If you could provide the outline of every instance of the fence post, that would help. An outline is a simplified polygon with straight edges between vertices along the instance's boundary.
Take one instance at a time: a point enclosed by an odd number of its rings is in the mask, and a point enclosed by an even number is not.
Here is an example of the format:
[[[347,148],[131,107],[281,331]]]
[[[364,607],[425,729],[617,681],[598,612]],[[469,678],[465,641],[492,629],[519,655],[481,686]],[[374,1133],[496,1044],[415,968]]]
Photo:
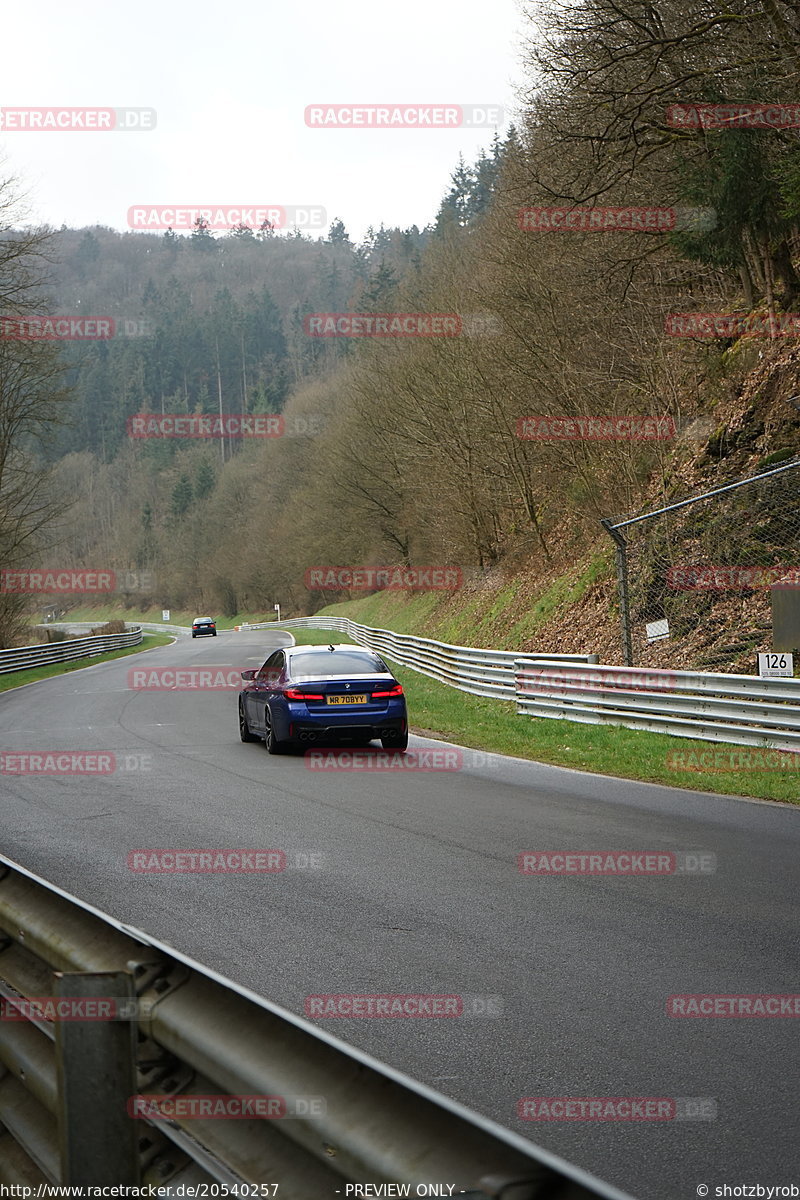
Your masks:
[[[634,666],[630,618],[627,555],[627,544],[624,537],[611,523],[608,519],[601,519],[601,523],[614,542],[617,573],[623,659],[626,666]]]

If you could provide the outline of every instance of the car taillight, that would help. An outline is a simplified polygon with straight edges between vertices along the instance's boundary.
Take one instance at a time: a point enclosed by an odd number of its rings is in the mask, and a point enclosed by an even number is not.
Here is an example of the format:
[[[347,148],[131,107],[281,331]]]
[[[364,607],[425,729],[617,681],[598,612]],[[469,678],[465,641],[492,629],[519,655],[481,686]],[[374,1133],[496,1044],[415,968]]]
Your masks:
[[[392,689],[384,691],[376,691],[372,692],[373,699],[378,698],[385,698],[403,695],[403,690],[402,686],[398,684]]]
[[[324,700],[323,694],[314,694],[301,691],[295,688],[284,688],[283,695],[290,700]]]

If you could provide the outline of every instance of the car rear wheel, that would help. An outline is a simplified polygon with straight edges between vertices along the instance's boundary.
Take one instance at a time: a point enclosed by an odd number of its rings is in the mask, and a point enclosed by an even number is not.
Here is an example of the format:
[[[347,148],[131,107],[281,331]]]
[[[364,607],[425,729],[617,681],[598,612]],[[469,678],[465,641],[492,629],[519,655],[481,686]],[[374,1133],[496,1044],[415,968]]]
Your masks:
[[[192,638],[194,639],[196,637],[196,633],[194,632],[192,632]]]
[[[269,707],[265,707],[265,731],[264,742],[268,753],[272,755],[285,753],[288,748],[288,743],[280,740],[276,737]]]
[[[240,700],[239,705],[239,729],[241,742],[250,743],[255,742],[259,739],[249,731],[249,726],[242,702]]]
[[[381,737],[381,743],[383,748],[389,750],[389,749],[396,750],[400,752],[406,752],[408,745],[408,732],[401,735],[390,734]]]

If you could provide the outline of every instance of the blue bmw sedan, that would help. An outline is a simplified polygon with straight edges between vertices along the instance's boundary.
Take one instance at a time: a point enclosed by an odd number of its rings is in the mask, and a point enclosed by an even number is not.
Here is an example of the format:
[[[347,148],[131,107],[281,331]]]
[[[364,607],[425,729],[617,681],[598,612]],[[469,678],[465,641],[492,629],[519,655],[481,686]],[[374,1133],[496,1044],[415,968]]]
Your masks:
[[[242,742],[263,740],[270,754],[277,754],[296,746],[344,741],[363,745],[379,737],[384,748],[405,751],[408,743],[407,709],[403,689],[381,658],[371,650],[355,645],[297,646],[276,650],[258,670],[242,671],[244,685],[239,694],[239,729]]]

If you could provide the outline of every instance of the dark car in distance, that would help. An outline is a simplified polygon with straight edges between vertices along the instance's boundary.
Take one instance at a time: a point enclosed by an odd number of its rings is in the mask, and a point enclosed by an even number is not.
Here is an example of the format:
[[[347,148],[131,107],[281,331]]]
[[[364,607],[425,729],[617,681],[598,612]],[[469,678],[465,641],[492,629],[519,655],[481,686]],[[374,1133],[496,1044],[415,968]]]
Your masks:
[[[240,737],[243,742],[263,740],[270,755],[280,753],[293,747],[344,741],[364,745],[379,737],[384,748],[405,751],[409,742],[406,703],[402,687],[381,658],[371,650],[355,645],[325,645],[284,647],[271,654],[260,669],[242,671],[244,685],[238,699]]]
[[[207,635],[217,636],[216,623],[211,617],[198,617],[193,620],[192,627],[192,637],[194,638],[198,636]]]

